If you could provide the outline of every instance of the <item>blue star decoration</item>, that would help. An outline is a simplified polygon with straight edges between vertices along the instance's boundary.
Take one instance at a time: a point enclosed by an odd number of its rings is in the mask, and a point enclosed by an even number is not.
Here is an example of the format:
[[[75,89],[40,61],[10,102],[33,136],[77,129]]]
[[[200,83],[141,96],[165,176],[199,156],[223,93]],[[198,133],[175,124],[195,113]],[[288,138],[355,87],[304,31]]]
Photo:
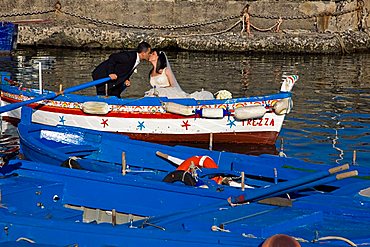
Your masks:
[[[65,121],[64,116],[59,116],[59,121],[63,126],[64,124],[64,123],[66,120]]]
[[[141,130],[146,127],[144,125],[144,121],[142,122],[138,121],[138,125],[137,128],[139,128]]]
[[[230,129],[231,128],[234,126],[236,126],[235,121],[236,120],[233,120],[229,119],[227,124],[225,125],[229,125]]]

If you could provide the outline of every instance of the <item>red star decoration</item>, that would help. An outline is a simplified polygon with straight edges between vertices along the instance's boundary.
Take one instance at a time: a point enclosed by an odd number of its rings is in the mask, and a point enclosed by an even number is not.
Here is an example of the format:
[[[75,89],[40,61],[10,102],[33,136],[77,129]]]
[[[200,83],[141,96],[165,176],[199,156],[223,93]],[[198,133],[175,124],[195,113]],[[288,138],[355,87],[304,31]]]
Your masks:
[[[102,123],[103,127],[104,128],[107,126],[109,126],[107,122],[108,122],[108,119],[102,119],[101,125]]]
[[[184,123],[180,126],[187,128],[185,129],[188,130],[188,127],[191,126],[188,122],[188,120],[182,122]]]

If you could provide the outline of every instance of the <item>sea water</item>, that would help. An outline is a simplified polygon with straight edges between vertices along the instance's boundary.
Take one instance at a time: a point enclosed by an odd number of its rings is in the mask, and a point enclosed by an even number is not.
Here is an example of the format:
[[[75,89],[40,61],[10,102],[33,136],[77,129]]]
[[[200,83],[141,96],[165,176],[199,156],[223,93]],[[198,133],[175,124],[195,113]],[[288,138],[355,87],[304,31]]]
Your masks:
[[[283,151],[287,156],[303,159],[310,162],[332,164],[354,163],[357,165],[370,166],[370,54],[336,55],[309,55],[218,53],[194,52],[168,52],[167,54],[173,70],[183,90],[190,93],[202,89],[210,91],[214,93],[220,90],[228,90],[236,97],[263,95],[279,92],[282,75],[297,74],[300,78],[293,89],[293,97],[294,107],[291,113],[287,115],[276,146],[268,147],[244,145],[237,145],[237,152],[254,153],[277,153]],[[11,56],[5,57],[0,57],[0,71],[11,72],[13,80],[20,82],[25,86],[38,88],[38,62],[42,62],[42,79],[45,89],[58,90],[61,83],[65,88],[92,80],[91,71],[112,53],[118,51],[94,50],[47,49],[43,48],[34,49],[29,48],[19,50]],[[142,97],[145,91],[150,90],[149,77],[150,63],[142,62],[138,67],[138,71],[131,76],[131,86],[123,93],[123,97]],[[3,122],[2,135],[16,136],[15,127]],[[95,89],[91,88],[79,92],[80,94],[95,95]],[[214,145],[214,148],[232,150],[235,146],[227,147]],[[354,151],[357,159],[353,162]]]

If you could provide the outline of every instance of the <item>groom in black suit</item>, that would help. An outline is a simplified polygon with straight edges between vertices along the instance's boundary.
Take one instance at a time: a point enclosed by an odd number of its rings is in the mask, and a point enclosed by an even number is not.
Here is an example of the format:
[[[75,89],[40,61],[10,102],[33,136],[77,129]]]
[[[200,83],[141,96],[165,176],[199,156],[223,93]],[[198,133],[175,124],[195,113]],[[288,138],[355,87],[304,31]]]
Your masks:
[[[120,98],[120,94],[124,91],[126,87],[130,87],[131,83],[129,79],[138,64],[143,60],[148,60],[151,50],[151,46],[145,42],[141,42],[138,46],[136,51],[125,51],[117,53],[111,55],[108,59],[97,66],[92,73],[93,80],[104,78],[109,76],[112,79],[106,83],[103,83],[96,86],[97,95],[102,95],[115,96]]]

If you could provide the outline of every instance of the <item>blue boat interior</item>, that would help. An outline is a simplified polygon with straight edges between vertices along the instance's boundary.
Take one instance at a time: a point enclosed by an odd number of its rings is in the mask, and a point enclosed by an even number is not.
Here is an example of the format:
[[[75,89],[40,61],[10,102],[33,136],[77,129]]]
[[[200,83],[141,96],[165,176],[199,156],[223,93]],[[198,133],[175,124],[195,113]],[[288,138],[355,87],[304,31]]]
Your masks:
[[[182,232],[186,233],[193,232],[216,235],[218,231],[222,235],[240,236],[253,239],[265,239],[277,233],[282,233],[299,238],[302,243],[316,241],[321,242],[320,237],[331,236],[331,240],[326,240],[327,246],[345,246],[345,241],[369,243],[368,231],[370,227],[370,217],[368,210],[370,203],[370,181],[351,178],[350,183],[332,192],[323,193],[319,192],[293,200],[293,206],[278,206],[255,202],[234,207],[212,204],[200,207],[180,210],[170,210],[166,213],[149,217],[120,212],[110,208],[101,207],[90,191],[97,188],[90,186],[81,186],[81,190],[76,193],[76,189],[68,185],[68,179],[61,181],[54,181],[53,177],[46,176],[42,178],[37,169],[31,170],[31,162],[26,162],[11,172],[7,172],[0,178],[1,198],[0,216],[4,219],[15,215],[21,219],[29,219],[46,220],[56,222],[70,222],[74,224],[93,225],[97,224],[114,229],[127,229],[131,228],[146,229],[151,231]],[[115,197],[111,195],[104,198],[104,205],[114,205]],[[78,200],[78,195],[85,195],[83,200]],[[103,183],[98,185],[104,187]]]
[[[321,193],[300,198],[293,201],[293,206],[281,207],[257,203],[251,203],[240,206],[215,210],[206,210],[198,209],[197,212],[189,211],[172,215],[156,217],[151,218],[150,222],[155,225],[164,225],[181,228],[190,231],[199,231],[213,225],[221,231],[243,234],[253,238],[266,238],[274,234],[281,232],[288,235],[297,237],[304,236],[304,240],[308,242],[320,237],[327,236],[335,236],[354,239],[368,239],[368,230],[370,226],[369,215],[368,209],[370,205],[370,181],[351,181],[354,182],[334,192],[330,192],[325,194]],[[139,226],[148,220],[140,220],[135,223]]]
[[[360,176],[342,179],[328,173],[332,166],[313,164],[295,159],[268,155],[254,156],[206,150],[181,146],[168,146],[132,140],[124,136],[64,126],[48,126],[31,123],[32,109],[24,108],[22,113],[26,113],[18,127],[23,153],[31,152],[37,163],[14,159],[0,169],[0,183],[1,199],[0,218],[11,221],[16,218],[28,222],[67,222],[77,227],[93,226],[98,225],[114,230],[133,229],[143,229],[151,232],[190,233],[199,233],[205,236],[229,236],[235,240],[240,237],[259,242],[277,233],[283,233],[298,238],[309,246],[313,241],[324,242],[329,246],[341,246],[344,242],[369,243],[368,231],[370,225],[368,209],[370,205],[370,170],[359,166],[349,166],[349,171],[357,170]],[[189,186],[182,183],[168,184],[162,181],[167,174],[175,170],[176,166],[169,161],[156,155],[158,151],[184,160],[195,155],[207,155],[217,163],[219,169],[200,169],[197,174],[207,182],[208,189]],[[211,183],[207,177],[211,174],[227,174],[240,180],[241,171],[245,173],[247,187],[245,191],[228,186]],[[83,169],[67,169],[60,165],[66,161],[71,162],[72,157]],[[122,174],[122,163],[126,163],[127,174]]]
[[[109,163],[113,163],[117,169],[110,170],[106,168],[105,171],[110,172],[118,171],[121,167],[122,161],[122,153],[125,152],[128,166],[135,169],[152,170],[166,172],[174,170],[176,166],[167,161],[160,158],[155,154],[158,150],[174,155],[184,160],[194,155],[207,155],[213,158],[219,164],[222,171],[231,170],[246,170],[248,180],[258,180],[260,184],[253,184],[256,186],[263,186],[274,181],[274,169],[278,169],[278,181],[280,182],[315,172],[321,169],[326,169],[329,167],[317,165],[313,168],[311,164],[306,164],[295,159],[277,157],[269,155],[265,155],[257,157],[234,154],[231,157],[228,153],[213,151],[202,150],[201,154],[198,149],[194,149],[190,147],[178,146],[170,147],[137,141],[131,140],[125,136],[119,136],[119,140],[115,140],[116,135],[103,134],[110,138],[103,138],[101,133],[92,131],[86,132],[82,132],[77,129],[72,135],[64,130],[63,126],[59,126],[52,131],[44,130],[29,131],[29,137],[36,146],[38,142],[51,148],[55,149],[69,157],[74,156],[82,158],[81,162],[85,159]],[[147,155],[144,157],[139,154],[144,151]],[[259,165],[262,161],[263,166]],[[116,148],[113,151],[112,146]],[[234,173],[235,176],[239,175]]]

